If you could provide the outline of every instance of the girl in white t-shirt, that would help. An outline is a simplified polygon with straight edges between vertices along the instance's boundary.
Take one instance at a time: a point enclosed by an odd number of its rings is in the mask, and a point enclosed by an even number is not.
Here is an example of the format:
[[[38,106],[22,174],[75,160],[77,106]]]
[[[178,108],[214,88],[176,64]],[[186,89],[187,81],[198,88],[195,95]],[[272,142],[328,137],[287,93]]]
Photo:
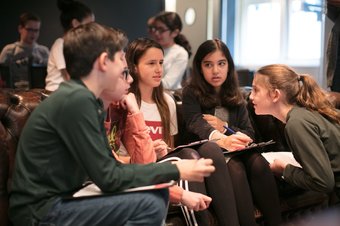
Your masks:
[[[174,101],[170,95],[164,92],[161,80],[163,75],[163,67],[164,55],[162,47],[156,42],[150,39],[144,38],[140,38],[131,42],[126,53],[126,57],[130,74],[134,80],[131,86],[130,91],[135,94],[139,106],[144,115],[146,124],[149,128],[150,134],[154,142],[154,148],[158,158],[162,158],[167,153],[169,149],[174,147],[174,136],[177,132],[177,128],[176,107]],[[213,142],[206,142],[198,147],[196,150],[189,148],[182,149],[176,157],[187,158],[200,158],[199,152],[206,152],[213,161],[215,168],[215,172],[205,179],[204,183],[199,183],[189,184],[190,190],[209,195],[212,199],[210,207],[217,217],[218,225],[239,225],[237,214],[236,204],[230,176],[223,154],[217,144]],[[203,209],[195,213],[199,225],[209,225],[208,210]],[[195,196],[191,194],[186,195],[183,193],[183,202]],[[201,203],[205,202],[203,195]]]

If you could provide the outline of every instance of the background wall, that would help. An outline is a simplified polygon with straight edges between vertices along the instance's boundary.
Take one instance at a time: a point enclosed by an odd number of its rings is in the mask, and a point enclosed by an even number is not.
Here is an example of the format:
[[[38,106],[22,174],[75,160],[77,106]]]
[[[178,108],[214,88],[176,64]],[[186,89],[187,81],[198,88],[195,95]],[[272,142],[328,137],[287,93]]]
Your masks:
[[[192,47],[192,51],[193,53],[190,59],[190,65],[194,55],[199,45],[208,39],[216,38],[220,38],[220,0],[180,0],[176,2],[176,11],[180,16],[182,20],[183,24],[183,29],[182,31],[189,41]],[[193,8],[196,13],[196,18],[194,24],[190,25],[186,24],[185,19],[185,13],[188,8]]]
[[[147,35],[146,24],[147,19],[160,11],[164,9],[164,0],[78,0],[89,6],[95,14],[96,21],[102,24],[122,29],[126,32],[130,40],[134,39],[138,37]],[[7,44],[18,40],[19,36],[17,29],[18,25],[19,15],[26,10],[37,13],[41,17],[42,23],[40,35],[38,42],[49,47],[50,48],[56,38],[61,36],[63,33],[59,20],[60,13],[55,0],[3,0],[0,10],[0,50]]]

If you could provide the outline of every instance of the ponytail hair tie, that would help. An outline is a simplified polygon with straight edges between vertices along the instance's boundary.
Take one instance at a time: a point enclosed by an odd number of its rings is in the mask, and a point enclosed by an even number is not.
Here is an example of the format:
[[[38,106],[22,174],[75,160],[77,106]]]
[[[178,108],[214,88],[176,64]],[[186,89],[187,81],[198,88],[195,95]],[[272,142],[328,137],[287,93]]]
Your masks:
[[[298,75],[297,77],[297,81],[300,82],[304,81],[303,80],[301,75]]]

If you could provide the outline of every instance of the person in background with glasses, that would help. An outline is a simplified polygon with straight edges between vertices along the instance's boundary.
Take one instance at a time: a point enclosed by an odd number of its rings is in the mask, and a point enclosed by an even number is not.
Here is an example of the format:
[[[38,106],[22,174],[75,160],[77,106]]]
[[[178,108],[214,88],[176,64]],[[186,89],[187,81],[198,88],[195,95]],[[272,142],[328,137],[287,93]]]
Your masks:
[[[191,55],[191,47],[189,42],[185,36],[181,34],[182,26],[182,22],[180,17],[177,13],[173,12],[161,12],[148,20],[148,31],[151,37],[157,42],[161,45],[164,50],[164,76],[162,81],[164,88],[173,90],[182,88],[182,81],[185,76],[187,71],[188,61]]]
[[[36,14],[29,12],[23,12],[19,18],[19,22],[18,31],[20,35],[20,40],[10,44],[6,45],[1,52],[0,57],[0,63],[6,65],[10,66],[10,73],[12,77],[12,81],[18,89],[19,84],[24,83],[28,86],[28,73],[29,65],[36,64],[43,65],[47,65],[49,54],[49,50],[47,46],[41,45],[37,43],[37,39],[39,38],[39,34],[41,25],[41,19]]]

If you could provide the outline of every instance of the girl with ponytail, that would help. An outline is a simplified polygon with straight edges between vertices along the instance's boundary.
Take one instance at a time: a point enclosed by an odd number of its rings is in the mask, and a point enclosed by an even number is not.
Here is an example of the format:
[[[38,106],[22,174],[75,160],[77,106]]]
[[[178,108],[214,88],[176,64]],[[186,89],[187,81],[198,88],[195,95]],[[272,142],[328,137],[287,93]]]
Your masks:
[[[148,27],[149,33],[153,39],[161,45],[164,50],[164,76],[162,81],[164,88],[169,89],[177,89],[181,88],[182,81],[187,69],[188,61],[191,55],[191,47],[188,40],[181,32],[183,27],[182,22],[180,17],[177,13],[173,12],[161,12],[152,18],[152,22],[148,23]]]
[[[296,160],[300,163],[301,167],[294,166],[277,159],[270,165],[271,169],[276,173],[282,176],[289,183],[304,189],[327,193],[335,191],[340,198],[340,113],[328,100],[324,91],[320,88],[312,77],[306,74],[298,74],[291,68],[285,65],[277,64],[261,67],[255,74],[252,91],[250,97],[254,105],[255,113],[259,115],[272,115],[284,123],[285,123],[285,135],[288,145]]]

